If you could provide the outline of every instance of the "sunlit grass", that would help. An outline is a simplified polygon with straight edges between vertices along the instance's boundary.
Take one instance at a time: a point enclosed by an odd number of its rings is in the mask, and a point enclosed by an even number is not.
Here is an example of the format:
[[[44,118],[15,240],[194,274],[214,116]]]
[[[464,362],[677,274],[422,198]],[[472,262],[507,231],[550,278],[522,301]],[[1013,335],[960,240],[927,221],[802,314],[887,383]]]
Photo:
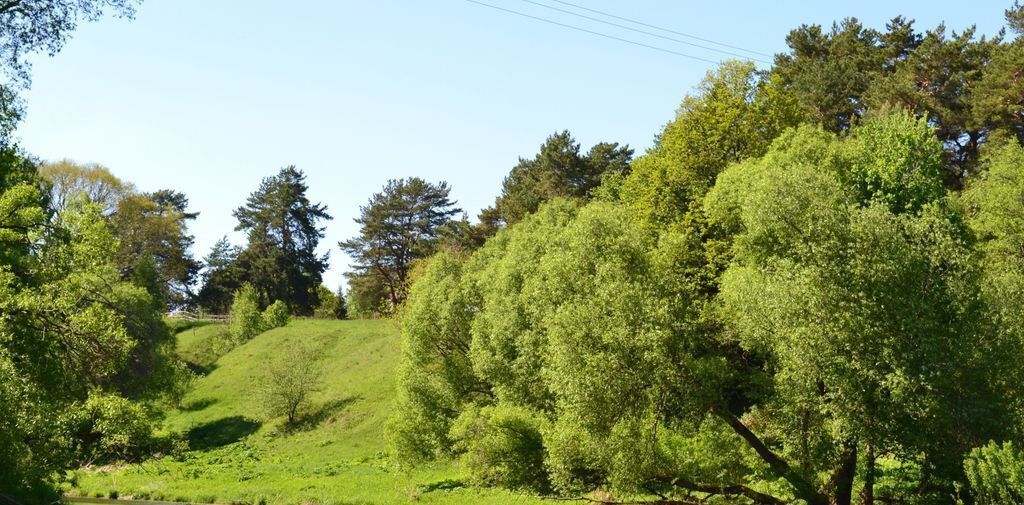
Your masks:
[[[229,503],[355,503],[378,504],[417,502],[445,504],[514,504],[540,503],[536,498],[498,490],[467,488],[461,485],[462,472],[450,463],[439,463],[413,468],[399,466],[389,458],[385,426],[394,395],[394,372],[399,351],[398,331],[390,321],[343,321],[297,320],[285,327],[266,332],[213,362],[182,403],[182,408],[166,413],[165,430],[183,435],[192,449],[176,457],[164,457],[140,464],[75,471],[68,493],[85,496],[108,496],[113,493],[122,498]],[[281,418],[265,419],[253,394],[251,382],[263,362],[287,346],[308,345],[320,350],[323,386],[314,396],[304,421],[295,428],[286,428]],[[204,348],[203,340],[216,337],[223,327],[212,323],[180,333],[179,350],[188,360],[203,361],[196,351]]]

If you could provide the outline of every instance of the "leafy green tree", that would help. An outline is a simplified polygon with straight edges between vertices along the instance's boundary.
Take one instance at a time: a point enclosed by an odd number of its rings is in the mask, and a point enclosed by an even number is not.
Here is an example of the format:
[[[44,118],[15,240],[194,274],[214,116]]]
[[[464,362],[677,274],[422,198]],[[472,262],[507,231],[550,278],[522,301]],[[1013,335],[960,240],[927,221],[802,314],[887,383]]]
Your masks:
[[[195,239],[188,231],[188,223],[196,218],[197,214],[187,212],[188,200],[182,193],[170,190],[162,190],[149,194],[129,194],[120,199],[111,218],[116,229],[119,242],[116,258],[122,278],[131,278],[140,265],[151,264],[155,269],[158,283],[153,294],[161,305],[171,309],[181,307],[192,301],[191,287],[201,266],[192,256],[191,249]]]
[[[320,318],[346,319],[348,310],[343,290],[339,289],[337,293],[332,292],[329,288],[322,284],[317,287],[320,304],[314,312],[314,316]]]
[[[259,188],[248,197],[246,204],[233,211],[239,223],[235,230],[246,232],[248,244],[238,255],[238,268],[243,272],[243,279],[254,287],[261,297],[261,305],[265,306],[277,300],[283,300],[296,314],[305,315],[312,313],[317,304],[315,287],[321,283],[322,274],[327,269],[327,255],[321,256],[316,251],[320,239],[325,235],[319,222],[332,219],[323,204],[311,202],[306,195],[308,189],[304,173],[292,166],[281,169],[277,175],[263,179]]]
[[[546,492],[549,488],[544,462],[546,454],[542,432],[546,426],[546,417],[521,408],[487,406],[478,409],[474,408],[468,409],[457,419],[451,431],[455,450],[461,453],[462,464],[471,472],[475,484],[487,486],[499,486],[512,489],[525,489],[537,492]]]
[[[255,389],[262,407],[269,417],[285,416],[289,425],[294,425],[300,418],[303,408],[308,404],[310,395],[319,389],[321,381],[318,361],[320,356],[317,350],[301,344],[289,346],[277,354],[275,358],[265,365],[263,372],[255,381]]]
[[[341,320],[348,319],[349,315],[349,311],[347,299],[348,297],[342,288],[339,286],[338,291],[335,295],[335,299],[333,317],[336,319]]]
[[[874,81],[892,73],[921,42],[921,36],[914,31],[913,22],[898,16],[889,22],[885,33],[866,27],[854,17],[835,23],[828,32],[818,25],[804,25],[790,32],[785,39],[790,51],[777,56],[772,72],[777,75],[814,122],[833,132],[846,131],[855,125],[866,109],[865,96]]]
[[[118,395],[95,392],[90,394],[86,400],[72,409],[68,418],[64,421],[77,435],[75,451],[79,464],[86,465],[104,461],[131,461],[143,456],[153,443],[153,417],[142,404],[131,401]]]
[[[920,189],[939,186],[942,180],[930,161],[941,146],[934,137],[917,133],[931,130],[907,115],[895,114],[867,122],[826,164],[807,163],[807,155],[830,151],[830,145],[819,140],[817,148],[769,154],[760,164],[736,167],[748,177],[736,209],[742,229],[735,242],[735,260],[722,279],[723,317],[745,350],[770,360],[774,393],[747,414],[784,443],[774,449],[751,431],[741,417],[724,417],[773,470],[791,485],[795,496],[811,503],[848,503],[859,476],[863,495],[873,498],[877,458],[884,454],[919,466],[922,479],[948,486],[960,476],[959,459],[969,448],[969,441],[1003,433],[1009,412],[1004,393],[990,382],[993,374],[1007,369],[1004,357],[1019,352],[990,341],[980,324],[977,269],[962,215],[947,205],[942,193]],[[863,193],[857,190],[872,179],[871,172],[848,166],[880,167],[901,183]],[[893,200],[912,201],[920,197],[916,206],[891,206]],[[794,135],[814,138],[819,134],[803,132]],[[800,144],[796,138],[779,144]],[[890,138],[880,145],[871,139]]]
[[[405,299],[408,288],[408,276],[414,262],[435,253],[442,228],[460,211],[449,197],[450,189],[445,181],[434,185],[417,177],[398,180],[389,180],[381,192],[373,195],[366,206],[360,206],[360,217],[354,220],[361,226],[360,234],[338,245],[353,258],[356,278],[375,280],[366,287],[384,286],[387,294],[386,305],[380,305],[380,300],[366,299],[367,307],[360,299],[359,310],[391,312]],[[350,276],[350,290],[362,289],[362,283],[353,283]]]
[[[348,284],[347,303],[349,310],[354,317],[367,319],[376,318],[382,315],[382,311],[388,307],[388,287],[383,277],[374,271],[357,271],[345,272]]]
[[[0,189],[0,207],[4,207],[4,219],[0,226],[0,247],[13,261],[0,267],[0,357],[4,408],[12,409],[19,421],[5,424],[13,439],[12,446],[0,450],[0,454],[14,454],[15,460],[1,463],[12,472],[4,481],[14,483],[13,489],[45,489],[53,473],[86,456],[87,433],[74,429],[73,414],[93,393],[119,397],[122,405],[163,400],[176,390],[186,370],[174,356],[172,337],[152,296],[146,289],[120,278],[114,255],[117,249],[116,231],[101,207],[78,199],[52,218],[44,208],[46,200],[33,170],[11,178],[18,171],[6,171]],[[15,167],[25,167],[16,157],[10,158]]]
[[[483,400],[491,395],[489,388],[475,376],[469,357],[471,315],[469,308],[474,302],[471,291],[463,285],[464,258],[453,252],[441,251],[429,260],[420,279],[414,284],[402,312],[402,357],[397,374],[398,390],[397,408],[389,423],[392,442],[401,458],[411,461],[429,459],[450,453],[452,442],[447,435],[456,417],[464,405],[477,399]]]
[[[521,158],[503,182],[501,194],[497,198],[492,209],[484,209],[479,220],[484,223],[484,227],[493,231],[498,227],[516,223],[529,214],[536,211],[541,204],[555,198],[587,198],[594,189],[598,187],[605,178],[628,173],[633,151],[627,146],[620,146],[616,143],[597,143],[585,154],[580,154],[580,145],[567,130],[550,135],[540,147],[538,154],[532,159]]]
[[[698,86],[695,93],[685,97],[675,117],[657,137],[655,146],[632,164],[632,173],[623,181],[620,191],[621,199],[635,208],[645,222],[664,224],[681,221],[691,208],[691,202],[698,201],[713,184],[717,175],[728,165],[739,160],[763,155],[772,140],[787,128],[798,124],[802,115],[794,99],[782,89],[776,79],[758,72],[753,63],[727,62],[708,74]]]
[[[101,165],[95,164],[83,165],[67,159],[56,162],[42,164],[39,169],[40,174],[50,182],[50,203],[55,212],[59,213],[66,209],[74,200],[84,197],[90,202],[100,205],[106,215],[115,212],[121,200],[128,195],[134,193],[134,188],[111,173],[109,169]]]
[[[399,378],[399,408],[390,428],[400,455],[412,459],[457,453],[481,481],[521,487],[521,476],[564,493],[607,487],[624,492],[653,491],[669,497],[697,493],[775,504],[796,500],[820,505],[875,500],[876,482],[886,481],[879,496],[926,500],[950,495],[962,475],[961,458],[981,441],[1013,435],[1021,339],[1003,338],[988,323],[982,276],[964,214],[942,186],[942,145],[929,125],[906,111],[874,115],[843,138],[810,126],[781,135],[763,157],[748,159],[725,170],[705,198],[705,223],[723,235],[730,259],[720,281],[708,267],[711,245],[685,221],[662,228],[636,225],[638,208],[604,200],[581,207],[556,201],[498,234],[467,259],[441,253],[415,283],[402,315],[403,353]],[[517,409],[540,421],[532,439],[497,434],[484,413],[496,408]],[[900,461],[912,470],[909,483],[897,485],[879,459]],[[537,442],[544,446],[544,469],[537,473],[532,454]]]
[[[259,295],[251,284],[244,284],[234,295],[230,313],[230,321],[228,331],[232,341],[232,346],[246,342],[266,330],[265,322],[259,306]]]

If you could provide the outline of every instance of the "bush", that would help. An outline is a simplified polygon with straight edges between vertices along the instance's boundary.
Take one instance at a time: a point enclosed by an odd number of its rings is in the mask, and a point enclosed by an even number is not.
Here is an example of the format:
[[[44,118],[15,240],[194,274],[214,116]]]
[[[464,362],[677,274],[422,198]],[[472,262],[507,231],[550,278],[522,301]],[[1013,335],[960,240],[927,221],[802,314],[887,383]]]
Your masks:
[[[152,445],[153,439],[153,427],[151,417],[143,406],[115,394],[99,393],[91,393],[85,402],[76,408],[72,408],[69,418],[70,432],[77,434],[76,444],[78,457],[84,462],[105,461],[114,459],[132,460],[145,455]]]
[[[263,331],[271,329],[282,327],[287,325],[291,317],[287,305],[281,300],[277,300],[265,309],[262,316]]]
[[[302,410],[308,402],[310,395],[319,389],[320,381],[320,373],[317,363],[319,355],[315,350],[307,347],[303,344],[288,344],[264,369],[264,373],[255,380],[255,387],[257,396],[268,417],[286,416],[289,425],[295,424]]]
[[[511,489],[526,489],[538,492],[546,492],[550,487],[544,464],[546,454],[542,432],[547,421],[541,416],[523,408],[506,406],[489,406],[478,409],[469,408],[455,422],[451,431],[451,437],[455,442],[455,449],[462,452],[461,460],[468,470],[476,484],[486,486],[499,486]]]
[[[259,298],[255,289],[248,283],[235,292],[231,310],[231,318],[229,326],[229,335],[234,344],[239,344],[247,341],[264,331],[264,318],[259,309]]]
[[[1006,442],[1000,445],[990,441],[986,446],[974,449],[965,459],[964,469],[977,505],[1024,504],[1024,454],[1019,450],[1014,448],[1012,442]]]

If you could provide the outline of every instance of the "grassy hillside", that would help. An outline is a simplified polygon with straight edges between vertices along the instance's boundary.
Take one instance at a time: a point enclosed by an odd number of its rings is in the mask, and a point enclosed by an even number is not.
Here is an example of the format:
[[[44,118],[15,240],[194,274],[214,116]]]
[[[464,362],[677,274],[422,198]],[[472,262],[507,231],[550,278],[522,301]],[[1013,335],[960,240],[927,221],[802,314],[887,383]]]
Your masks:
[[[165,429],[184,435],[191,449],[176,457],[165,457],[135,465],[82,470],[75,472],[68,494],[83,496],[115,496],[178,501],[264,503],[383,504],[416,502],[443,504],[526,504],[540,501],[530,497],[497,490],[469,489],[461,486],[462,472],[446,462],[415,468],[404,468],[389,460],[384,429],[394,393],[394,371],[400,346],[396,328],[389,321],[325,321],[301,320],[262,334],[211,363],[202,363],[203,343],[224,329],[216,323],[187,329],[179,334],[180,353],[206,372],[186,398],[181,409],[166,413]],[[316,347],[322,356],[322,389],[313,397],[312,408],[298,428],[286,429],[280,419],[263,419],[252,393],[251,381],[265,361],[284,348],[302,343]]]

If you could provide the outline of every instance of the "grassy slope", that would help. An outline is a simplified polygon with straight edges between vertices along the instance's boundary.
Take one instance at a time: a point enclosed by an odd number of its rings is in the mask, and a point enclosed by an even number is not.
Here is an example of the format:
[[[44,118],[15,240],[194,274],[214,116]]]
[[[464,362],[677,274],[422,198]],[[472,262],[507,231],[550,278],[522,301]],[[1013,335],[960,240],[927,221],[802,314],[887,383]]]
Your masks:
[[[444,463],[405,469],[388,460],[384,426],[394,396],[394,371],[399,350],[398,333],[390,321],[323,321],[301,320],[263,334],[218,359],[185,399],[183,409],[169,412],[164,425],[171,431],[186,434],[192,448],[180,461],[168,457],[122,468],[78,471],[69,494],[108,496],[114,490],[122,497],[211,502],[278,503],[354,503],[383,504],[417,502],[443,504],[526,504],[540,502],[530,497],[497,490],[450,488],[462,475],[455,467]],[[322,350],[323,388],[313,399],[312,415],[300,430],[283,430],[280,419],[260,420],[258,405],[252,397],[250,383],[260,364],[282,348],[302,342]],[[184,357],[222,330],[217,324],[182,331],[178,344]]]

